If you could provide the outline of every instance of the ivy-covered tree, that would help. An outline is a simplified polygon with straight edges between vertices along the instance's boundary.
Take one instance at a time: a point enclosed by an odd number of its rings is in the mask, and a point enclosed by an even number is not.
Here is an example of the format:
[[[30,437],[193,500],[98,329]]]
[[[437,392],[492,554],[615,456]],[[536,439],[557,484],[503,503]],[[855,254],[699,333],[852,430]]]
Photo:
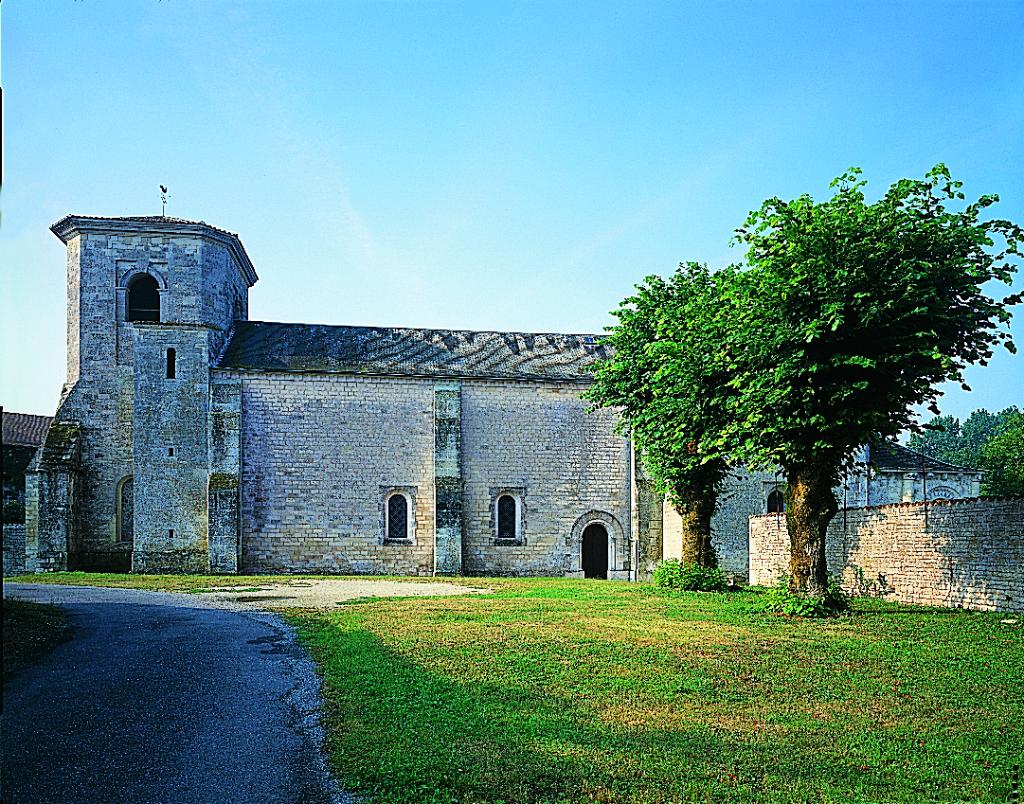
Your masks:
[[[618,319],[606,339],[612,355],[596,367],[595,382],[587,397],[598,407],[616,408],[620,416],[620,431],[630,435],[646,472],[678,511],[682,520],[682,561],[708,567],[716,566],[716,557],[711,541],[711,520],[716,507],[717,494],[728,469],[723,458],[707,445],[717,440],[727,414],[725,400],[730,393],[723,370],[724,287],[731,273],[712,274],[702,264],[685,263],[668,279],[650,275],[614,314]]]
[[[926,402],[936,415],[937,385],[950,379],[962,383],[966,365],[987,362],[998,343],[1012,351],[1008,307],[1021,301],[1021,293],[993,299],[985,288],[992,279],[1010,284],[1024,234],[1012,221],[980,219],[998,197],[989,194],[970,204],[944,165],[937,165],[921,180],[900,179],[876,203],[867,202],[859,170],[852,169],[833,182],[834,196],[819,203],[806,194],[790,201],[770,198],[737,231],[737,241],[747,246],[747,269],[732,287],[742,296],[731,329],[729,381],[737,396],[735,411],[720,439],[738,459],[756,466],[781,465],[787,478],[786,519],[791,542],[791,573],[795,590],[822,596],[826,590],[825,533],[838,507],[832,490],[855,448],[877,436],[893,436],[903,429],[918,430],[912,408]]]

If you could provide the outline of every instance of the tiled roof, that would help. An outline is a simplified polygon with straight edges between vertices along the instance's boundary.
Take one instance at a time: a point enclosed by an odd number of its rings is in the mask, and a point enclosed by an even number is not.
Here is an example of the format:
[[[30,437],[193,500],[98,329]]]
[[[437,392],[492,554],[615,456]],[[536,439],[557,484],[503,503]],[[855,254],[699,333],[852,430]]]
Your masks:
[[[869,445],[869,460],[872,466],[880,470],[901,471],[911,472],[922,470],[922,462],[928,471],[946,472],[981,471],[958,466],[917,452],[892,441],[881,441]]]
[[[576,381],[588,381],[593,363],[609,354],[596,335],[539,334],[317,325],[246,321],[239,322],[219,363],[219,368],[273,371],[315,372],[451,377],[473,377]]]
[[[69,220],[91,221],[124,222],[146,224],[156,224],[202,226],[228,236],[238,238],[236,233],[214,226],[202,220],[197,221],[178,217],[157,215],[145,216],[101,216],[68,214],[52,225],[51,230],[56,230]]]
[[[4,445],[16,445],[37,447],[42,444],[47,430],[53,417],[48,416],[16,413],[3,411],[2,437]]]

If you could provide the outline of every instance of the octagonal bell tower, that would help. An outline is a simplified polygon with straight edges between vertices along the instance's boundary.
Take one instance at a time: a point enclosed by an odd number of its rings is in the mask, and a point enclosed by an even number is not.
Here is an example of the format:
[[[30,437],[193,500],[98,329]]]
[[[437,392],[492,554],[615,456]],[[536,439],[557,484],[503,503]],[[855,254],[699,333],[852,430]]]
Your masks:
[[[209,567],[208,521],[211,442],[211,368],[227,341],[234,321],[248,317],[248,291],[258,278],[238,236],[202,222],[163,217],[106,218],[70,215],[55,223],[51,230],[67,245],[67,377],[56,419],[64,440],[76,440],[74,465],[48,467],[43,449],[28,488],[30,513],[26,536],[29,565],[41,569],[73,568],[146,571],[206,571]],[[61,528],[56,511],[68,510]],[[71,482],[58,482],[63,471]]]

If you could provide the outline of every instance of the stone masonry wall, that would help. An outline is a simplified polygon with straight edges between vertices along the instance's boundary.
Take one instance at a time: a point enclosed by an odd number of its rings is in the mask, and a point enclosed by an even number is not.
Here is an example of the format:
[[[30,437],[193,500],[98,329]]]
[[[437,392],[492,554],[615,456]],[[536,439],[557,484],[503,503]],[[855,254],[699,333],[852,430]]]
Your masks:
[[[25,525],[4,523],[3,528],[3,576],[8,577],[26,572]]]
[[[587,414],[578,387],[550,383],[462,380],[460,392],[429,379],[215,371],[214,387],[228,379],[241,382],[241,570],[259,572],[334,572],[427,574],[452,570],[454,557],[436,565],[437,477],[456,483],[441,496],[445,501],[461,487],[461,560],[464,573],[562,575],[580,571],[580,535],[584,525],[597,520],[606,526],[612,553],[609,577],[626,577],[630,571],[628,447],[624,439],[613,434],[611,414]],[[385,543],[383,507],[386,494],[396,488],[411,494],[416,534],[412,544]],[[513,493],[520,503],[520,540],[497,544],[493,507],[499,493]],[[462,466],[446,466],[454,442],[446,433],[458,423]]]
[[[786,490],[786,480],[784,474],[764,471],[752,471],[742,468],[733,471],[724,483],[719,496],[718,507],[712,521],[712,538],[720,568],[746,578],[749,564],[748,547],[748,518],[766,513],[767,496],[775,489]],[[928,472],[924,482],[919,472],[884,471],[867,473],[861,463],[844,477],[842,482],[835,490],[837,501],[849,508],[865,505],[868,498],[874,506],[896,503],[922,501],[926,490],[930,500],[973,497],[978,495],[980,474],[969,472]],[[681,528],[679,515],[666,499],[663,511],[665,558],[678,558],[681,552]]]
[[[589,521],[600,521],[609,532],[610,552],[609,577],[626,578],[631,568],[629,462],[628,442],[613,432],[614,414],[608,411],[587,412],[587,404],[580,398],[581,386],[562,384],[468,380],[463,383],[462,433],[464,492],[464,570],[469,574],[524,575],[561,575],[581,572],[580,533]],[[506,492],[518,498],[521,508],[521,538],[514,543],[497,543],[494,512],[497,495]]]
[[[189,325],[138,324],[135,329],[134,351],[135,409],[133,441],[134,449],[134,537],[132,570],[136,572],[204,572],[208,570],[207,498],[209,471],[209,358],[207,329]],[[167,378],[167,351],[173,348],[176,352],[174,378]]]
[[[308,572],[432,574],[434,565],[434,383],[430,379],[275,373],[214,372],[218,382],[226,377],[241,380],[242,439],[242,570],[249,572]],[[413,544],[384,544],[384,499],[389,490],[400,488],[413,496],[411,514],[415,519]]]
[[[726,571],[746,578],[748,568],[747,523],[749,517],[763,513],[767,496],[779,483],[774,473],[737,469],[727,478],[719,495],[717,510],[712,520],[712,541],[720,568]],[[679,558],[681,554],[681,524],[680,515],[666,498],[663,505],[664,549],[664,558]]]
[[[842,577],[843,586],[854,593],[884,595],[901,602],[963,608],[1024,611],[1024,499],[1018,498],[957,500],[911,503],[852,509],[839,513],[829,526],[826,547],[829,572]],[[788,571],[789,540],[784,517],[770,514],[750,518],[750,583],[768,585]]]

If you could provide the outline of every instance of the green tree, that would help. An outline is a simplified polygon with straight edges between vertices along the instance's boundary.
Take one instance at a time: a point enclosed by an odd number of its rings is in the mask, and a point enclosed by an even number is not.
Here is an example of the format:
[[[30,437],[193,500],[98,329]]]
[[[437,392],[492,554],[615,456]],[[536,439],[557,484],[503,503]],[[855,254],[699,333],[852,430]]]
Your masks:
[[[981,467],[985,472],[983,479],[982,493],[986,496],[1024,495],[1024,413],[1015,411],[1001,432],[989,439],[982,451]]]
[[[682,561],[712,568],[717,563],[711,540],[711,521],[717,502],[717,494],[728,468],[717,450],[708,450],[708,444],[717,439],[724,425],[727,398],[731,395],[723,369],[724,286],[731,273],[712,274],[702,264],[685,263],[668,279],[652,275],[613,313],[618,320],[606,337],[611,356],[596,367],[595,383],[586,396],[598,407],[616,408],[620,415],[620,431],[629,434],[648,474],[682,517],[683,542]]]
[[[908,440],[907,447],[917,452],[926,452],[928,456],[959,465],[960,456],[962,445],[960,435],[961,425],[959,419],[951,415],[940,415],[934,417],[924,425],[922,432],[912,434]]]
[[[1006,220],[980,220],[984,210],[999,199],[991,194],[964,206],[960,183],[952,180],[946,166],[938,165],[921,180],[900,179],[875,203],[866,202],[859,170],[852,169],[833,182],[834,196],[819,203],[806,194],[791,201],[769,198],[737,231],[737,240],[747,246],[747,269],[732,287],[742,296],[730,334],[730,383],[738,396],[734,413],[719,442],[737,458],[756,466],[781,465],[787,477],[786,518],[791,544],[791,571],[794,589],[820,596],[826,592],[825,533],[838,507],[832,489],[856,447],[878,436],[893,436],[903,429],[918,430],[912,408],[925,402],[936,415],[937,384],[950,380],[962,382],[966,365],[987,362],[998,343],[1011,350],[1008,307],[1021,301],[1021,293],[994,299],[982,288],[993,279],[1009,284],[1019,256],[1023,229]]]
[[[908,447],[916,451],[925,451],[927,455],[960,466],[970,468],[985,468],[989,466],[984,455],[986,445],[994,438],[1005,432],[1020,414],[1020,410],[1014,405],[994,414],[984,409],[974,410],[963,423],[951,416],[936,416],[925,424],[922,432],[913,434],[908,441]],[[986,471],[1000,471],[995,467]]]

